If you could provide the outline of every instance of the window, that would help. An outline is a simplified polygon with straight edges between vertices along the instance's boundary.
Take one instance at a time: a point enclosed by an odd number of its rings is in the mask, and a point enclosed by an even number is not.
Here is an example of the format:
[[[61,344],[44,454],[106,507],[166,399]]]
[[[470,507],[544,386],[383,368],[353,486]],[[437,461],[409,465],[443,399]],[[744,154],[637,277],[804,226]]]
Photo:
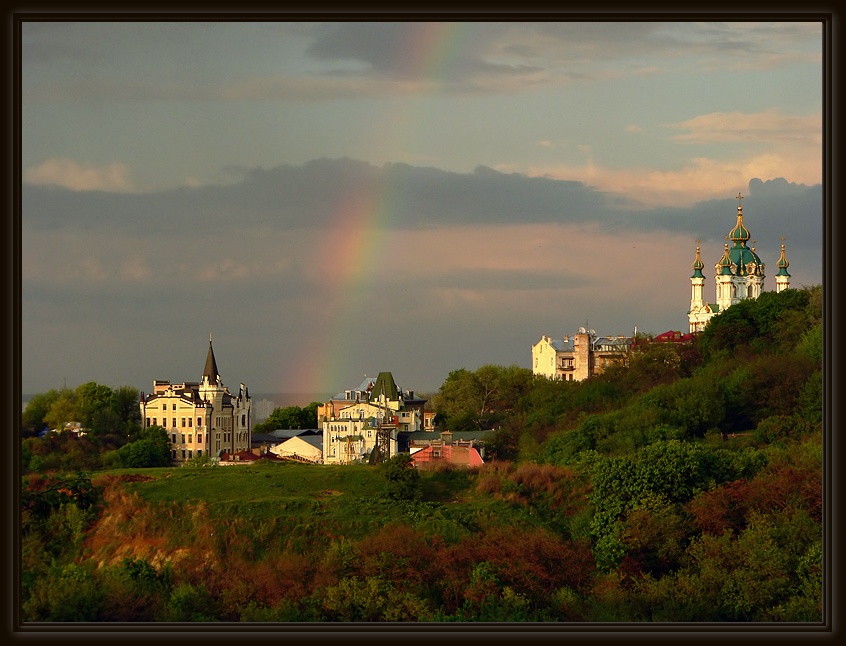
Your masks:
[[[198,434],[197,437],[197,442],[198,444],[202,444],[202,434]]]
[[[198,457],[202,455],[202,450],[197,450],[197,455]]]
[[[197,425],[198,427],[202,427],[202,418],[198,417],[197,420]]]
[[[177,439],[177,435],[175,433],[173,434],[172,435],[172,443],[175,444],[176,444]]]
[[[186,456],[186,451],[184,448],[181,452],[183,460]]]
[[[150,425],[150,419],[148,416],[146,419],[146,427],[149,427]]]
[[[177,425],[177,420],[176,418],[172,418],[172,427],[174,427],[174,429]]]
[[[193,419],[192,418],[188,418],[188,427],[191,428],[192,426]]]
[[[188,437],[188,443],[191,444],[193,443],[193,436],[189,434]]]
[[[155,426],[157,425],[157,418],[154,417],[152,421],[152,425]]]
[[[176,459],[176,450],[172,450],[171,453],[171,455],[172,459]]]
[[[172,410],[174,410],[174,412],[177,408],[176,404],[174,404],[176,403],[172,404]]]
[[[244,426],[246,425],[245,416],[246,415],[242,414],[241,419],[241,425]]]
[[[186,425],[186,420],[183,416],[183,418],[181,418],[181,426],[184,428]]]
[[[192,450],[188,450],[188,458],[192,458],[193,457],[192,454]]]
[[[181,443],[185,444],[185,434],[182,434],[181,437]]]

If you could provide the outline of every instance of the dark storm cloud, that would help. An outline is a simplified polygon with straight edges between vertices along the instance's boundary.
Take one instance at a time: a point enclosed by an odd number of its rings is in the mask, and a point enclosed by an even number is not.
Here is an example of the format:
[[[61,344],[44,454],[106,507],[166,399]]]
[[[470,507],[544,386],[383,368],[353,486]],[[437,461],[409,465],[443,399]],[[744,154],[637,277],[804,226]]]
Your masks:
[[[546,223],[575,224],[593,222],[608,230],[685,234],[720,243],[733,225],[737,202],[732,195],[683,208],[644,208],[576,182],[503,173],[482,166],[466,174],[400,164],[380,166],[349,159],[319,159],[304,165],[245,170],[242,181],[227,185],[177,189],[149,194],[111,193],[25,185],[23,195],[23,226],[46,230],[66,228],[94,233],[130,233],[142,236],[191,235],[229,231],[237,227],[267,227],[277,230],[293,228],[326,228],[344,217],[351,217],[358,200],[388,212],[381,225],[402,229],[489,224]],[[822,232],[822,195],[820,186],[794,185],[781,180],[752,180],[743,203],[746,223],[754,235],[785,236],[790,244],[820,249]]]
[[[484,223],[578,222],[616,218],[611,207],[603,205],[606,197],[580,183],[502,173],[481,166],[469,175],[392,163],[381,168],[349,159],[319,159],[300,167],[282,166],[270,170],[254,169],[246,172],[242,181],[231,185],[176,189],[150,194],[109,193],[100,191],[73,191],[56,187],[24,186],[23,209],[26,225],[38,228],[71,227],[100,232],[123,231],[161,233],[201,231],[210,227],[253,226],[294,227],[325,227],[344,213],[356,208],[354,200],[363,196],[376,208],[391,208],[387,225],[403,228]]]

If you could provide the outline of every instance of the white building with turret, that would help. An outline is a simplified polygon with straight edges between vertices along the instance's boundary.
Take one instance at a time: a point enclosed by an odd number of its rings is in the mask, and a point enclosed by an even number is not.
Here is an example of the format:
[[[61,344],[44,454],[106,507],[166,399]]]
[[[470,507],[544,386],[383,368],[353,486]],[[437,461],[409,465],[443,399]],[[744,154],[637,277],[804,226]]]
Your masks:
[[[164,380],[153,380],[153,392],[148,395],[141,393],[140,402],[141,421],[144,427],[159,426],[166,430],[171,444],[171,456],[174,462],[178,463],[196,456],[209,455],[214,458],[224,453],[234,454],[251,449],[251,400],[247,386],[241,383],[237,394],[233,394],[224,386],[219,373],[210,338],[209,347],[203,373],[199,382],[172,383]]]
[[[367,378],[357,389],[345,390],[317,408],[318,423],[323,429],[323,464],[349,464],[367,462],[375,463],[389,459],[397,454],[408,450],[408,434],[423,430],[425,417],[424,408],[426,400],[414,396],[414,391],[405,391],[396,384],[391,372],[380,372],[377,378]]]

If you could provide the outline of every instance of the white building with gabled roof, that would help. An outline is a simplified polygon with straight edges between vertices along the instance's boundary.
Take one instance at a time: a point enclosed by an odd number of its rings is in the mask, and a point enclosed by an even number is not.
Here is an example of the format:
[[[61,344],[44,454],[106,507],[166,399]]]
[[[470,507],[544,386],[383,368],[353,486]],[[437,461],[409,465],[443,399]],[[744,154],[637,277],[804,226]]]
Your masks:
[[[375,378],[366,378],[358,388],[343,391],[317,408],[318,423],[323,428],[323,460],[325,464],[345,464],[369,461],[382,461],[394,456],[408,442],[398,443],[399,436],[421,430],[424,424],[424,408],[426,400],[414,396],[414,391],[404,391],[396,385],[391,372],[382,372]]]

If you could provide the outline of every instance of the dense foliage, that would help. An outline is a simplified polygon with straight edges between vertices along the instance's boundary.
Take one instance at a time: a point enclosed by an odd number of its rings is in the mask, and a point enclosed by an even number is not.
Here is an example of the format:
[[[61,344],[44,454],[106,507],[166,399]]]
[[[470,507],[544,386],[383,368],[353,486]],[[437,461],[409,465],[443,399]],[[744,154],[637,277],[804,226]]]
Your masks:
[[[279,407],[274,409],[266,420],[255,425],[253,429],[253,433],[269,433],[278,429],[310,429],[319,428],[317,418],[317,409],[320,404],[319,402],[313,402],[304,407],[295,406]]]
[[[487,447],[497,457],[482,467],[414,470],[403,455],[379,465],[329,466],[263,463],[237,467],[120,469],[84,475],[86,453],[75,453],[80,465],[26,476],[23,481],[22,610],[24,621],[300,621],[821,622],[823,602],[823,411],[821,293],[820,287],[766,295],[738,304],[714,319],[693,344],[639,343],[625,365],[583,382],[551,382],[511,366],[452,371],[435,399],[440,424],[446,428],[496,428]]]

